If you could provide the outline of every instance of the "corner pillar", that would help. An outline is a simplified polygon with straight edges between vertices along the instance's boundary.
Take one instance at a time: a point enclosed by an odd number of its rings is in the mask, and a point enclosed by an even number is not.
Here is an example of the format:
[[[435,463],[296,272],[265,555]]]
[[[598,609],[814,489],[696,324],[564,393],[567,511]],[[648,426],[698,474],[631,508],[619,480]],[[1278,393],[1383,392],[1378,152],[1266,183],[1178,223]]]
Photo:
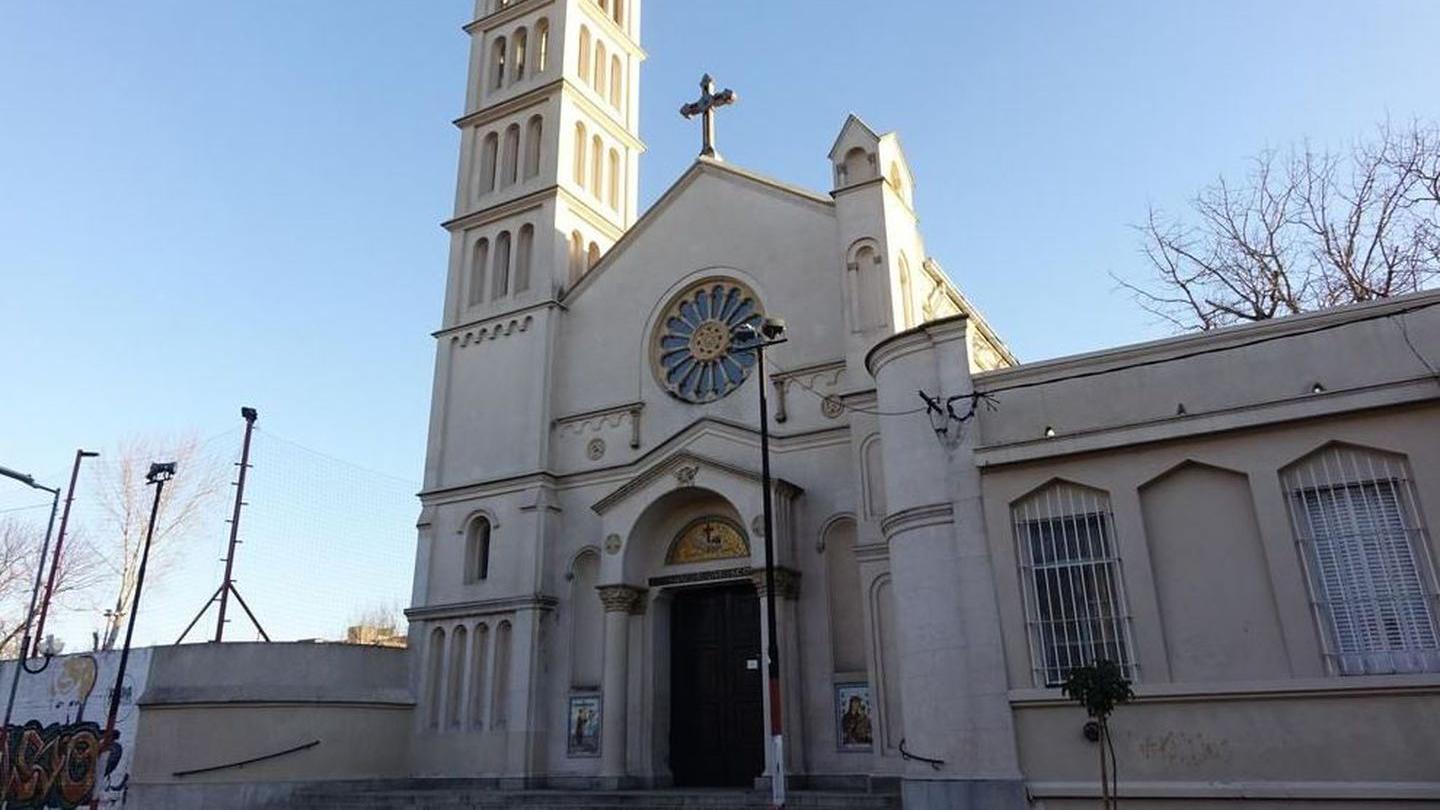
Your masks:
[[[641,601],[643,590],[627,585],[598,586],[599,597],[604,607],[604,663],[602,689],[601,777],[618,785],[627,777],[627,728],[629,713],[627,709],[629,684],[628,673],[630,615]]]

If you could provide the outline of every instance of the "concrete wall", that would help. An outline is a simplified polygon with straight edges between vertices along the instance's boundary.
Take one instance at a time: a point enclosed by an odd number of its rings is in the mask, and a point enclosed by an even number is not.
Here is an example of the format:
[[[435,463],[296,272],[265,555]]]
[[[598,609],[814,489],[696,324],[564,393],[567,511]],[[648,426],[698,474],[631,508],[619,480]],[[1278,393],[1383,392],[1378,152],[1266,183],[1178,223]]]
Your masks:
[[[1285,469],[1333,444],[1379,454],[1409,471],[1419,519],[1429,531],[1416,534],[1426,588],[1435,593],[1433,560],[1440,556],[1433,530],[1440,518],[1440,385],[1419,358],[1440,358],[1440,306],[1440,295],[1429,294],[976,376],[976,387],[994,392],[998,411],[982,413],[976,460],[982,472],[986,529],[1003,630],[1011,707],[1028,791],[1046,808],[1084,807],[1094,803],[1098,752],[1080,733],[1085,717],[1054,689],[1036,687],[1011,506],[1056,480],[1107,496],[1137,671],[1135,704],[1120,708],[1113,721],[1122,795],[1149,807],[1203,808],[1245,797],[1257,807],[1301,807],[1323,799],[1363,808],[1384,801],[1440,802],[1440,729],[1430,719],[1440,714],[1440,672],[1342,677],[1326,663],[1324,642],[1286,502]]]
[[[226,785],[209,796],[239,795],[239,785],[304,781],[399,777],[409,774],[410,717],[413,702],[408,690],[406,650],[336,644],[290,643],[225,643],[153,648],[148,686],[140,699],[139,740],[132,782],[133,788],[148,799],[136,806],[169,806],[174,796],[195,795],[196,785]],[[235,763],[300,747],[305,749],[240,767]],[[191,775],[185,771],[216,768]]]

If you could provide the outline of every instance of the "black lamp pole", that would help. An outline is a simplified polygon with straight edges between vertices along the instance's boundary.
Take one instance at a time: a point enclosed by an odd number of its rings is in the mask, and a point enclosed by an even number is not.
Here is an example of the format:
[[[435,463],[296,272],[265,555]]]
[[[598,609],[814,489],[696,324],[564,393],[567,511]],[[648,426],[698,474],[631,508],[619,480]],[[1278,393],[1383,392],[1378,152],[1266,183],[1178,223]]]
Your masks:
[[[767,669],[770,704],[770,729],[774,769],[771,782],[773,808],[783,808],[786,802],[780,667],[776,611],[775,567],[771,468],[770,461],[768,400],[766,394],[765,349],[784,342],[784,321],[769,320],[758,330],[752,326],[749,330],[755,341],[752,347],[756,351],[760,417],[763,523],[765,558],[766,623],[768,639],[767,652]]]
[[[32,488],[52,493],[52,502],[47,529],[40,553],[32,593],[26,614],[22,638],[12,676],[3,720],[0,729],[7,737],[6,745],[9,749],[8,740],[15,701],[22,671],[37,672],[44,670],[44,665],[35,670],[30,670],[25,662],[30,645],[30,633],[44,572],[44,566],[59,504],[60,489],[37,484],[32,476],[0,466],[0,476],[11,478]],[[8,791],[10,780],[7,773],[0,781],[0,807],[8,807]],[[46,665],[50,658],[46,655]]]

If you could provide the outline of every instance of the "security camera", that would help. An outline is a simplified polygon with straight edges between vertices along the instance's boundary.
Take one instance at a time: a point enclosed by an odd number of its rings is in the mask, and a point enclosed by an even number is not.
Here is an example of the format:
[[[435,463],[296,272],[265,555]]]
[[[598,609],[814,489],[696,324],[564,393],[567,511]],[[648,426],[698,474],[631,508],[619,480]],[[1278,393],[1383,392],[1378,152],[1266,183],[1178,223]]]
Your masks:
[[[174,476],[176,472],[177,466],[177,462],[157,462],[152,463],[146,476],[147,482],[152,483],[167,480]]]

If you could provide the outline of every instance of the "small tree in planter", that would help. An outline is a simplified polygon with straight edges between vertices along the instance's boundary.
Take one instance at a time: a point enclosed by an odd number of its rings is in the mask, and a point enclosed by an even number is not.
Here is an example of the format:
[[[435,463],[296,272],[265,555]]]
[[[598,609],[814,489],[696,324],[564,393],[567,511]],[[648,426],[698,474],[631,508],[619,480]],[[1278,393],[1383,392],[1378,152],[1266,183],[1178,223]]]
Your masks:
[[[1122,669],[1116,662],[1101,658],[1091,665],[1078,667],[1071,670],[1062,686],[1063,693],[1083,706],[1096,725],[1100,754],[1100,779],[1102,791],[1102,808],[1108,810],[1117,806],[1118,774],[1115,770],[1115,755],[1108,728],[1108,719],[1116,706],[1131,700],[1134,696],[1130,681],[1126,678]],[[1110,781],[1114,774],[1114,789]],[[1110,761],[1107,766],[1107,750]]]

